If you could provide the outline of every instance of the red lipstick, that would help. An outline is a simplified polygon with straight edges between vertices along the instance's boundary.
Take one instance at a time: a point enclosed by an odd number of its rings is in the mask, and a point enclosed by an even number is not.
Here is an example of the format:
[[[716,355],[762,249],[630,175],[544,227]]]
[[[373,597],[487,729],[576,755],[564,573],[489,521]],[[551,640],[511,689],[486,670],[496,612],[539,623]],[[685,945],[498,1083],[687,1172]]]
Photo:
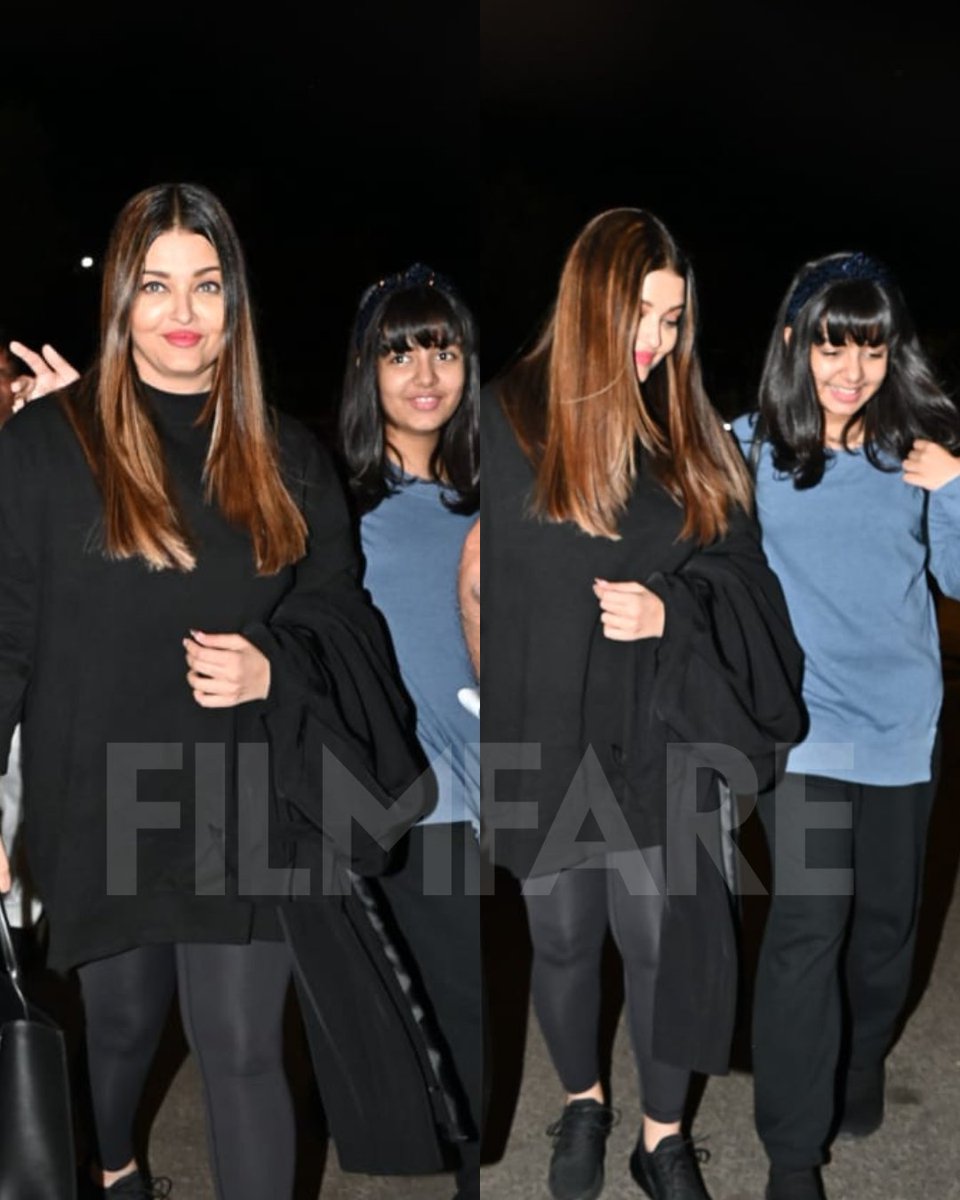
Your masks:
[[[185,331],[179,331],[163,335],[165,339],[172,345],[179,348],[190,348],[198,344],[201,339],[201,335],[195,332]]]

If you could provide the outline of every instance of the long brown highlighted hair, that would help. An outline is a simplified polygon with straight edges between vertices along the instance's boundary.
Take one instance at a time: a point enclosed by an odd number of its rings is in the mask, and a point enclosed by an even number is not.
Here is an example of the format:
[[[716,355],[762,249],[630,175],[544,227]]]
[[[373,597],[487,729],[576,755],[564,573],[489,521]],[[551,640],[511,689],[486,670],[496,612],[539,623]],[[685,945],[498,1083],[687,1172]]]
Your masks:
[[[641,210],[622,208],[598,214],[580,233],[565,260],[554,310],[537,344],[510,369],[500,384],[503,407],[522,448],[537,471],[531,511],[550,521],[571,521],[591,535],[617,539],[617,525],[635,484],[640,452],[647,456],[653,475],[684,510],[682,537],[694,537],[704,545],[727,531],[731,507],[751,508],[751,486],[742,459],[705,392],[695,345],[697,305],[693,273],[666,227],[655,217]],[[644,278],[649,272],[667,269],[685,279],[686,299],[676,345],[640,387],[633,356]]]
[[[149,247],[158,236],[175,229],[198,234],[209,240],[220,260],[225,306],[224,344],[215,366],[211,391],[197,422],[211,427],[210,445],[204,468],[205,494],[231,524],[250,532],[257,574],[270,575],[305,555],[307,524],[282,480],[275,440],[265,404],[242,249],[229,217],[217,198],[203,186],[182,183],[157,185],[135,195],[120,212],[110,238],[104,265],[99,358],[76,391],[65,393],[62,402],[102,493],[104,509],[103,550],[108,558],[141,558],[151,569],[191,570],[195,564],[194,550],[170,486],[158,435],[143,399],[133,359],[130,320]]]

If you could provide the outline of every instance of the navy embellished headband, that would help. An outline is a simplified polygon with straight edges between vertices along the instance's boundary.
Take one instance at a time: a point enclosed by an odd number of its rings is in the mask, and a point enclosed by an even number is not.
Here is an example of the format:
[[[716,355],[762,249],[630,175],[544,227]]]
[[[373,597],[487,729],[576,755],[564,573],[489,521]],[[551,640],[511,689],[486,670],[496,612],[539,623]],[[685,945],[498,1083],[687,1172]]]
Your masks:
[[[385,298],[397,293],[421,287],[435,287],[446,295],[456,297],[458,292],[444,276],[424,264],[417,262],[402,271],[381,279],[366,289],[360,299],[355,325],[355,340],[358,350],[375,311]]]
[[[828,285],[839,282],[863,280],[883,284],[893,284],[893,276],[883,264],[861,252],[825,259],[801,278],[790,296],[785,315],[785,325],[792,326],[803,307],[816,295]]]

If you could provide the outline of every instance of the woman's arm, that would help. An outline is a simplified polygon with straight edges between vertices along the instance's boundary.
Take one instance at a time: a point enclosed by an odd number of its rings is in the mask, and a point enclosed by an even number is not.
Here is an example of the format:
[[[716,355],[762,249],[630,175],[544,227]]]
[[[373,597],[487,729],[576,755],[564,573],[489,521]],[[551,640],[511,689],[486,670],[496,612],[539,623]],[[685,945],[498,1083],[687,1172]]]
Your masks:
[[[752,758],[765,758],[773,765],[775,745],[796,742],[804,735],[805,715],[800,692],[803,656],[794,636],[782,590],[763,553],[755,521],[742,512],[734,512],[727,536],[694,553],[677,573],[654,575],[644,585],[663,601],[666,617],[663,639],[658,646],[654,709],[680,741],[722,743],[736,748]]]
[[[21,713],[22,701],[32,667],[38,599],[38,537],[40,508],[36,500],[37,469],[11,429],[0,434],[0,775],[7,771],[10,743]],[[9,866],[3,843],[0,839],[0,892],[10,888]]]
[[[348,628],[390,673],[391,659],[383,622],[361,587],[357,541],[341,483],[329,455],[306,430],[298,430],[298,464],[287,466],[284,475],[308,525],[307,555],[294,566],[294,583],[266,622],[250,624],[241,631],[270,661],[270,703],[299,699],[309,692],[326,692],[334,685],[324,641]]]
[[[230,707],[256,700],[282,701],[302,697],[312,689],[324,690],[328,683],[318,640],[320,615],[332,603],[351,611],[358,625],[370,620],[369,607],[359,586],[353,536],[342,490],[330,460],[312,437],[303,430],[301,462],[295,470],[288,470],[288,484],[309,526],[307,555],[294,566],[294,584],[267,622],[254,622],[239,632],[213,633],[193,629],[183,642],[188,670],[187,679],[197,703],[204,707]]]
[[[31,670],[34,649],[38,594],[38,547],[41,507],[37,496],[38,470],[12,427],[0,434],[0,773],[5,772],[11,737],[19,720],[23,697]]]
[[[414,713],[394,666],[385,623],[360,586],[356,539],[340,482],[327,454],[304,429],[297,440],[301,463],[290,486],[308,523],[308,554],[296,565],[294,584],[267,621],[245,627],[241,632],[270,662],[270,683],[263,717],[270,737],[277,792],[296,824],[305,820],[311,830],[320,830],[360,873],[375,873],[386,868],[390,848],[403,832],[434,805],[437,791],[416,739]],[[358,824],[361,809],[367,824]]]

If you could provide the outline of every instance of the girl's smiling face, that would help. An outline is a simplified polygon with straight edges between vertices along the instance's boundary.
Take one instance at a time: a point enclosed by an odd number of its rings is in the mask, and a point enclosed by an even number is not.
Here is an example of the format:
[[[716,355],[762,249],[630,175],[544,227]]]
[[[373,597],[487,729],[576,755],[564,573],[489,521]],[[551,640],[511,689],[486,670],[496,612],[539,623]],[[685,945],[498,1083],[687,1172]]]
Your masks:
[[[850,418],[861,412],[881,387],[887,374],[889,357],[887,345],[858,344],[849,336],[843,345],[837,346],[827,340],[820,344],[812,344],[810,350],[810,369],[818,401],[824,414],[824,429],[828,440],[837,440]]]
[[[424,471],[443,427],[455,413],[462,399],[465,383],[465,365],[462,349],[457,343],[444,346],[423,346],[416,344],[408,349],[388,352],[380,357],[377,364],[377,382],[387,441],[400,455],[407,470],[416,475]]]

